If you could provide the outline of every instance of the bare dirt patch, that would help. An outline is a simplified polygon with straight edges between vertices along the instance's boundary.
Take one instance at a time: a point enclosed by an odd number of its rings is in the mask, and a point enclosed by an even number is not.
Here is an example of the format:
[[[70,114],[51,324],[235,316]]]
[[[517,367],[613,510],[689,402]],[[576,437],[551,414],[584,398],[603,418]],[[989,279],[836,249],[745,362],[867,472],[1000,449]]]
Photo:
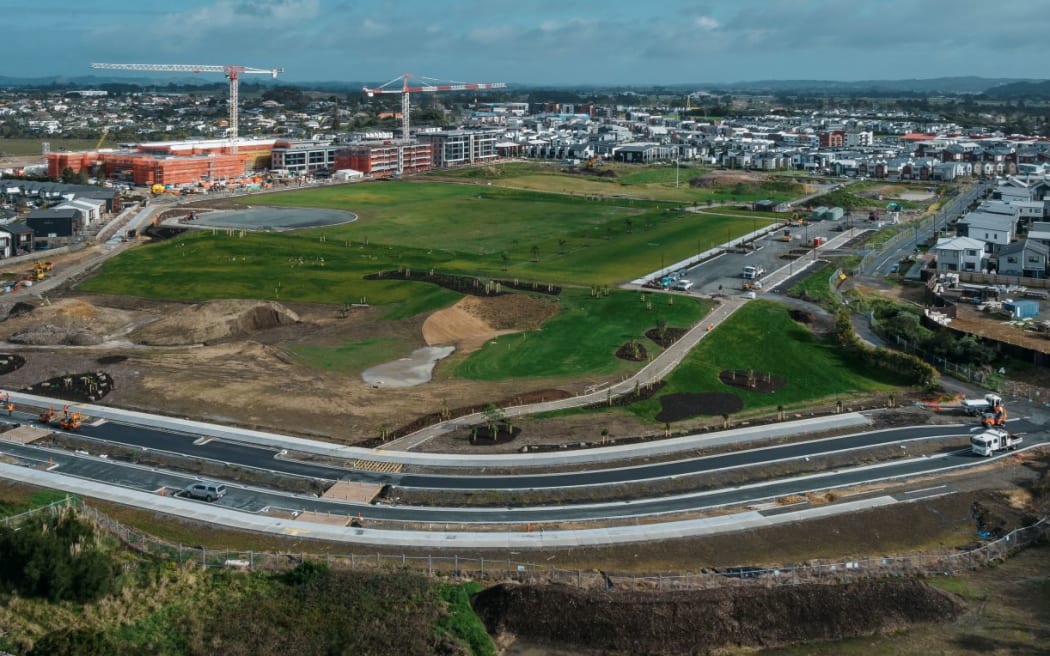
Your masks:
[[[31,345],[70,345],[83,346],[100,344],[113,336],[131,321],[131,314],[119,309],[100,307],[83,299],[69,298],[34,306],[24,302],[13,308],[8,317],[0,326],[0,337],[13,343]]]
[[[501,335],[520,331],[537,329],[543,322],[557,312],[557,303],[523,294],[508,294],[501,296],[485,298],[473,296],[466,296],[451,307],[432,312],[424,322],[422,328],[423,338],[427,345],[454,344],[461,353],[477,350],[488,340]]]
[[[733,393],[678,393],[670,394],[660,397],[661,411],[656,415],[656,419],[663,422],[673,422],[691,418],[700,415],[723,415],[736,413],[743,409],[744,405],[743,400]]]
[[[474,607],[491,634],[579,647],[614,654],[706,654],[729,648],[765,648],[823,640],[838,640],[893,631],[912,624],[955,620],[966,608],[960,599],[918,580],[896,581],[860,581],[844,585],[804,585],[763,588],[660,592],[604,590],[581,590],[567,586],[502,584],[486,589],[473,600]]]
[[[618,348],[615,354],[617,358],[628,361],[639,362],[647,360],[649,356],[648,351],[642,343],[636,340],[632,340],[625,343]]]
[[[207,343],[233,337],[242,337],[257,331],[299,322],[299,315],[279,303],[244,300],[220,300],[187,307],[182,311],[134,330],[130,335],[132,341],[153,346],[174,346]]]
[[[768,176],[761,174],[738,172],[727,172],[715,171],[692,178],[689,182],[690,186],[696,188],[717,188],[739,184],[752,185],[760,184],[769,180]]]

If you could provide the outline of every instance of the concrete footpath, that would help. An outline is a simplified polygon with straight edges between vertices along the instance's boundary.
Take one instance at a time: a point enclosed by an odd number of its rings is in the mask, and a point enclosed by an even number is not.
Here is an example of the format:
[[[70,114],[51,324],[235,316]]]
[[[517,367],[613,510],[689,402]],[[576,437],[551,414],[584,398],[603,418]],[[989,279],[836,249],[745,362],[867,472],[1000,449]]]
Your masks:
[[[722,323],[747,302],[747,298],[725,298],[721,304],[700,322],[691,328],[685,335],[659,354],[633,376],[590,393],[553,401],[501,408],[502,414],[508,418],[599,404],[632,392],[638,387],[643,387],[660,381],[710,332]],[[381,451],[408,450],[418,447],[436,436],[447,433],[462,427],[484,423],[487,419],[485,415],[479,412],[434,424],[382,445]]]

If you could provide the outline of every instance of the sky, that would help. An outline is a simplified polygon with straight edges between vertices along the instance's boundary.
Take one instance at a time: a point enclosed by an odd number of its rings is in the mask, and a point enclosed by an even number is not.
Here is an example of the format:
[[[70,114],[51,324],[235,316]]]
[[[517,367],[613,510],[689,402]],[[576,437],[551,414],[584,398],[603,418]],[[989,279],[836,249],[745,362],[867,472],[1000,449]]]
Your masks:
[[[8,21],[0,51],[0,74],[18,77],[90,75],[90,62],[238,65],[286,69],[281,78],[291,81],[357,81],[379,85],[407,72],[443,81],[500,82],[540,85],[622,85],[695,84],[778,79],[859,80],[961,76],[1046,78],[1046,5],[1034,0],[581,0],[3,0]]]

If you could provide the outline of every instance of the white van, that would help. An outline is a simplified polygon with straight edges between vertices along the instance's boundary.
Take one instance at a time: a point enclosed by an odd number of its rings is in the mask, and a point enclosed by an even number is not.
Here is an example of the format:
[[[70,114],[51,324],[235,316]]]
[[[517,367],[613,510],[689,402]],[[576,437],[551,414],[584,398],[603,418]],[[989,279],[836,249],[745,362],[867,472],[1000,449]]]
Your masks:
[[[672,286],[673,289],[681,291],[687,291],[691,289],[694,285],[693,281],[682,279],[675,282]]]

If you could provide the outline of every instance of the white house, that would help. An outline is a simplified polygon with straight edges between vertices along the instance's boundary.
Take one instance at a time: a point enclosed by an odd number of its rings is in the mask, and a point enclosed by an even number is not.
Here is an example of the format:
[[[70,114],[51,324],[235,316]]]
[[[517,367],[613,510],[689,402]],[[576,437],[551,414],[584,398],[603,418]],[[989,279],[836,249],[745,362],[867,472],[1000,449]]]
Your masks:
[[[988,252],[998,252],[1000,248],[1008,244],[1013,240],[1016,229],[1017,219],[1012,215],[994,214],[979,212],[972,212],[963,216],[956,225],[956,231],[959,236],[968,237],[985,242]]]
[[[967,237],[946,237],[940,238],[931,251],[936,256],[936,268],[938,272],[972,271],[977,272],[984,271],[986,254],[984,249],[985,243],[979,240]]]

